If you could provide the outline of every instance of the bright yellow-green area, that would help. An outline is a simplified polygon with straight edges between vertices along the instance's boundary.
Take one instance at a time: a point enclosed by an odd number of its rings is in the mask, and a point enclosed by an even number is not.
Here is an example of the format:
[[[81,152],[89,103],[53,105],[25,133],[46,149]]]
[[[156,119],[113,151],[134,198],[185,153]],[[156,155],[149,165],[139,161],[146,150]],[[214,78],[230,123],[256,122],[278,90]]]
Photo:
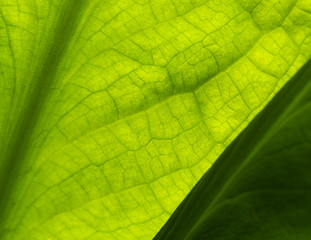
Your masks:
[[[37,83],[46,81],[40,74],[42,66],[57,47],[55,43],[60,37],[66,44],[65,50],[60,54],[50,57],[58,64],[55,73],[47,72],[51,79],[50,89],[36,98],[44,103],[37,116],[30,119],[36,122],[30,134],[26,153],[18,162],[21,166],[17,179],[12,187],[5,220],[0,227],[4,240],[79,239],[103,239],[107,240],[152,239],[189,191],[225,148],[311,55],[311,0],[87,0],[83,1],[65,0],[0,0],[0,130],[1,166],[8,161],[4,157],[10,143],[23,138],[16,129],[16,125],[24,119],[25,110]],[[80,4],[80,11],[71,33],[62,39],[58,31],[65,23],[64,14],[76,4]]]

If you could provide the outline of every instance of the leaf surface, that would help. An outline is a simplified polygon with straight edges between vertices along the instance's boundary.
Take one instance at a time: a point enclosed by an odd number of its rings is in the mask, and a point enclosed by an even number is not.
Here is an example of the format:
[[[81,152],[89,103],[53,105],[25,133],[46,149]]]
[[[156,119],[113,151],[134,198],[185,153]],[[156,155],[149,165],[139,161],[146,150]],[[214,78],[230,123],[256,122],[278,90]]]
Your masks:
[[[271,98],[311,56],[311,17],[310,0],[275,0],[271,1],[235,0],[214,1],[200,0],[185,1],[165,0],[116,0],[112,1],[78,0],[0,0],[0,146],[1,150],[0,193],[0,237],[4,239],[151,239],[198,180],[226,147]]]
[[[309,61],[277,95],[269,104],[233,142],[224,152],[193,189],[154,239],[183,239],[188,240],[193,239],[224,240],[238,239],[242,240],[281,239],[287,240],[296,239],[311,239],[311,218],[310,214],[311,208],[311,163],[310,159],[311,153],[311,61]]]

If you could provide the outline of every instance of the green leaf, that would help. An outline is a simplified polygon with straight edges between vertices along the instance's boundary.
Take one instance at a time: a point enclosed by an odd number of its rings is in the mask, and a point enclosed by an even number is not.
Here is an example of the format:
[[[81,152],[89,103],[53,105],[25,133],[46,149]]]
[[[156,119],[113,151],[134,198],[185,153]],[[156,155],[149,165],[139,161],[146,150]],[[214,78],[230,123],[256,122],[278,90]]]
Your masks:
[[[311,218],[310,214],[311,208],[311,126],[311,61],[309,61],[277,95],[271,102],[234,141],[224,152],[212,167],[202,178],[189,194],[159,233],[154,239],[183,239],[187,240],[194,239],[225,240],[238,239],[243,240],[282,239],[286,240],[297,239],[311,239]]]
[[[0,192],[0,239],[38,239],[151,239],[194,185],[228,145],[237,136],[272,97],[311,56],[311,17],[310,0],[227,0],[219,1],[197,0],[107,0],[103,1],[87,0],[0,0]]]

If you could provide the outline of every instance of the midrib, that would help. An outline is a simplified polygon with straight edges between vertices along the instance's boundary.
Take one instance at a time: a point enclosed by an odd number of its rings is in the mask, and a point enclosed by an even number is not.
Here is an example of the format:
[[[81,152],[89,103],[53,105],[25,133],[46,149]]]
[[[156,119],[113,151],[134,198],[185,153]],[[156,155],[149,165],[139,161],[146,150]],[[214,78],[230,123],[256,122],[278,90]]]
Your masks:
[[[52,44],[44,61],[41,68],[38,69],[37,73],[33,74],[33,79],[29,82],[34,85],[24,106],[15,127],[16,130],[14,136],[10,139],[8,151],[5,157],[6,163],[1,171],[2,175],[0,180],[0,239],[5,235],[5,222],[8,211],[10,196],[15,183],[15,179],[19,172],[27,154],[27,150],[32,137],[33,132],[50,91],[51,87],[55,81],[57,71],[60,61],[64,55],[75,32],[75,26],[85,3],[83,0],[69,0],[60,11],[61,11],[54,28],[55,32],[51,38]],[[39,61],[34,64],[40,64]]]

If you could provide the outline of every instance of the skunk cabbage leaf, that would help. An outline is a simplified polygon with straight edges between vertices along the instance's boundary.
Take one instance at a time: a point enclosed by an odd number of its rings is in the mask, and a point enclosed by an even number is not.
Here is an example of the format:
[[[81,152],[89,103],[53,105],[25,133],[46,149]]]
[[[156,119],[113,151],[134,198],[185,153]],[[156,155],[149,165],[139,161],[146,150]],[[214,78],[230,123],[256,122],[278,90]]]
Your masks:
[[[6,240],[77,239],[152,239],[182,200],[221,153],[275,94],[311,56],[311,7],[310,0],[139,0],[0,0],[0,181],[0,238]]]
[[[189,239],[227,240],[237,239],[244,240],[260,240],[264,239],[275,240],[279,239],[290,240],[311,239],[311,174],[311,84],[311,62],[310,60],[277,95],[269,104],[234,141],[224,152],[197,184],[178,208],[160,232],[155,239]]]

